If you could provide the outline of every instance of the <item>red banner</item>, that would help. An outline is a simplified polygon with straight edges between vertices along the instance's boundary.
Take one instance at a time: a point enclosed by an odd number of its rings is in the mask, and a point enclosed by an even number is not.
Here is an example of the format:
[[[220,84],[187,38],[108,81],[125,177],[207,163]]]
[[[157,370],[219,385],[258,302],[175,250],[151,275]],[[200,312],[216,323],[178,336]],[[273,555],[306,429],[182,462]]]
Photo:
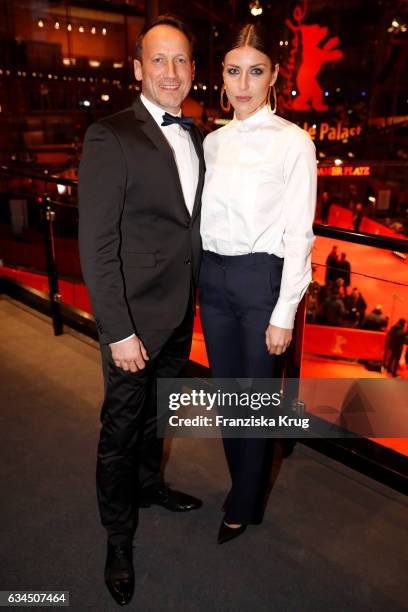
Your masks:
[[[386,334],[385,332],[375,332],[357,329],[310,324],[305,324],[303,352],[318,355],[334,357],[382,361],[384,357]]]

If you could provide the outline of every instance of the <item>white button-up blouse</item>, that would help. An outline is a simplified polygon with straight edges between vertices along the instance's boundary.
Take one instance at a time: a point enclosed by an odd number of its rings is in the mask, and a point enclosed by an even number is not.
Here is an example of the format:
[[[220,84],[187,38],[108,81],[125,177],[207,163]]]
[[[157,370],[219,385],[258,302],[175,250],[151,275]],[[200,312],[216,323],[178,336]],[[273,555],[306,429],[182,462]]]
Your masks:
[[[284,258],[282,277],[279,299],[271,315],[270,323],[283,328],[292,328],[297,308],[311,280],[311,251],[314,239],[312,228],[316,202],[317,167],[314,145],[309,135],[295,124],[273,114],[266,106],[245,120],[233,119],[229,124],[209,134],[204,141],[206,173],[202,203],[201,232],[204,249],[223,255],[239,255],[257,252],[264,252]]]

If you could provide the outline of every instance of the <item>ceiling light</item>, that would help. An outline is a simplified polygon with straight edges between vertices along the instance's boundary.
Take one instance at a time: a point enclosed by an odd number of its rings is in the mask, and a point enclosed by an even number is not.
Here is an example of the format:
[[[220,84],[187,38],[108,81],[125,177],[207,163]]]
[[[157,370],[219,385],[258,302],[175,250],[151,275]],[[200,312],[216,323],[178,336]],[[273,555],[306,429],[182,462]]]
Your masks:
[[[253,16],[258,16],[262,14],[263,10],[260,4],[259,0],[253,0],[253,1],[249,3],[249,7],[250,11]]]

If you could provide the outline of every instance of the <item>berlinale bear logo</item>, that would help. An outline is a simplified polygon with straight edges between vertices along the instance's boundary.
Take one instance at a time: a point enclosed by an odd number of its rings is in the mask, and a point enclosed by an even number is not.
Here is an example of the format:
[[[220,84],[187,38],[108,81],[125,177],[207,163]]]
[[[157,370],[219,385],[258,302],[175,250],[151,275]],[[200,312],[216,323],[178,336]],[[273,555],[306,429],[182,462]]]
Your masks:
[[[300,66],[297,75],[297,91],[300,93],[292,103],[292,108],[299,111],[305,111],[310,109],[311,107],[317,111],[327,111],[328,107],[323,101],[323,92],[317,80],[317,77],[324,62],[337,61],[344,57],[343,52],[339,49],[335,49],[339,42],[339,38],[337,36],[329,38],[323,47],[318,47],[322,40],[327,36],[328,28],[315,25],[300,25],[302,44],[302,57]]]

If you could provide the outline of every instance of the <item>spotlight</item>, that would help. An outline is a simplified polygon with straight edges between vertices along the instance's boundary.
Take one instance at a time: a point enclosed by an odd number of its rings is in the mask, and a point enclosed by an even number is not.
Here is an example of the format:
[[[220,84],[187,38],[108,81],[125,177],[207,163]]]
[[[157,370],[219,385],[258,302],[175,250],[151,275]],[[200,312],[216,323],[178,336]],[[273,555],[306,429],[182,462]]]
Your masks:
[[[78,30],[80,33],[84,33],[85,31],[84,27],[81,25],[80,25],[78,29]]]
[[[107,94],[102,94],[101,96],[101,100],[105,102],[108,102],[110,98],[111,97]]]
[[[338,166],[342,165],[343,161],[341,159],[337,158],[334,161],[335,165]]]
[[[394,19],[391,24],[391,26],[386,30],[390,33],[396,33],[406,32],[407,28],[405,23],[401,23],[396,19]]]
[[[38,27],[40,28],[44,28],[44,22],[41,18],[39,21],[38,19]]]
[[[107,34],[107,30],[104,26],[104,28],[102,28],[102,35],[106,36],[105,35]]]
[[[249,3],[249,7],[250,11],[253,16],[258,16],[262,14],[263,10],[260,4],[259,0],[254,0]]]
[[[67,29],[68,31],[72,31],[72,24],[68,23],[67,25]]]
[[[60,24],[57,20],[54,25],[54,27],[56,30],[60,29]]]
[[[91,29],[91,33],[94,34],[96,34],[96,28],[94,25]]]

